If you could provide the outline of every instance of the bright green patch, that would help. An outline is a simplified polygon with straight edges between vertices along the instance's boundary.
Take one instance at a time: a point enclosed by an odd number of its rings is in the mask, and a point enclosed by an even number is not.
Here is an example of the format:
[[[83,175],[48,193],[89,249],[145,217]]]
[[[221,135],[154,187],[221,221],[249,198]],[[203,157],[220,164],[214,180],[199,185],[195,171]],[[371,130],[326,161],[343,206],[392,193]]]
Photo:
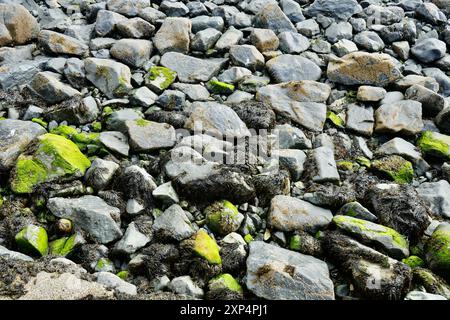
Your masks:
[[[336,126],[340,128],[344,128],[345,124],[345,121],[340,117],[333,112],[332,111],[328,111],[330,112],[327,112],[327,119],[328,119]]]
[[[421,258],[417,256],[412,255],[407,258],[403,259],[402,258],[402,262],[408,265],[412,268],[422,267],[426,264],[425,263]]]
[[[65,256],[71,252],[74,248],[76,235],[75,234],[69,237],[64,237],[59,239],[53,240],[55,241],[50,242],[50,253],[54,255],[63,256]]]
[[[372,167],[371,166],[371,164],[370,160],[364,157],[360,156],[359,156],[355,158],[355,161],[359,164],[368,168]]]
[[[103,271],[108,272],[114,269],[114,265],[113,265],[112,261],[107,258],[100,258],[97,263],[94,269],[95,269],[96,272],[101,272]]]
[[[127,270],[123,270],[123,271],[118,272],[116,275],[120,278],[125,281],[129,278],[129,272]]]
[[[107,106],[103,108],[103,112],[102,112],[104,116],[107,116],[113,113],[113,109],[111,107]]]
[[[225,235],[236,230],[240,224],[239,217],[240,215],[237,208],[230,202],[226,200],[222,200],[215,202],[211,205],[207,207],[204,211],[206,218],[206,222],[213,232],[216,232],[222,235]]]
[[[42,119],[40,118],[33,118],[31,121],[35,123],[40,124],[42,127],[47,128],[48,125],[49,124]]]
[[[219,288],[225,288],[231,291],[241,293],[244,291],[239,283],[232,275],[226,273],[213,278],[209,283],[209,285],[210,289]]]
[[[205,230],[201,229],[196,233],[194,240],[194,245],[193,249],[196,254],[205,259],[212,264],[216,264],[220,265],[222,262],[219,252],[219,248],[215,240],[211,238]]]
[[[36,185],[45,181],[48,175],[47,168],[42,163],[39,159],[33,159],[29,157],[25,156],[20,156],[16,164],[15,169],[15,173],[14,178],[11,183],[11,188],[14,192],[19,193],[31,193]]]
[[[301,239],[299,235],[293,235],[290,239],[290,241],[289,246],[290,250],[299,251],[301,248]]]
[[[249,243],[254,240],[254,239],[251,234],[246,234],[244,237],[244,241],[247,243]]]
[[[167,68],[159,66],[154,66],[149,69],[149,73],[147,81],[154,86],[155,86],[161,90],[165,90],[166,89],[175,81],[177,74],[173,71]]]
[[[151,122],[147,120],[143,119],[139,119],[135,120],[135,122],[138,126],[143,127],[144,127],[148,126]]]
[[[102,128],[102,123],[97,121],[96,121],[92,123],[92,130],[96,132],[101,132]]]
[[[361,231],[364,231],[381,236],[386,236],[391,238],[394,243],[401,248],[409,248],[409,244],[407,239],[396,231],[396,230],[380,225],[361,219],[356,218],[349,216],[339,215],[335,215],[332,220],[335,225],[351,233],[355,233],[351,228],[346,226],[348,224],[353,227],[357,228]]]
[[[337,168],[344,171],[352,171],[354,167],[354,163],[353,163],[350,161],[339,161],[335,164],[337,164]]]
[[[450,159],[450,136],[444,135],[436,132],[428,131],[424,131],[419,139],[418,138],[417,144],[423,153],[439,157],[444,158]]]
[[[414,172],[413,168],[412,163],[408,161],[397,155],[393,155],[380,160],[376,160],[372,162],[372,168],[384,174],[392,180],[400,184],[403,184],[412,182],[414,176]]]
[[[24,228],[15,236],[15,240],[18,247],[21,252],[35,256],[42,256],[46,254],[48,249],[48,238],[47,233],[45,229],[39,226],[29,225]]]
[[[433,265],[434,268],[441,270],[445,270],[450,273],[450,228],[442,228],[434,231],[432,235],[427,244],[427,252],[426,256],[428,262]]]
[[[63,136],[64,137],[70,139],[79,132],[73,127],[65,125],[62,125],[51,129],[50,133]]]
[[[211,79],[211,80],[207,82],[207,88],[210,92],[218,94],[226,94],[224,95],[231,94],[235,90],[235,86],[234,85],[223,82],[213,79]]]

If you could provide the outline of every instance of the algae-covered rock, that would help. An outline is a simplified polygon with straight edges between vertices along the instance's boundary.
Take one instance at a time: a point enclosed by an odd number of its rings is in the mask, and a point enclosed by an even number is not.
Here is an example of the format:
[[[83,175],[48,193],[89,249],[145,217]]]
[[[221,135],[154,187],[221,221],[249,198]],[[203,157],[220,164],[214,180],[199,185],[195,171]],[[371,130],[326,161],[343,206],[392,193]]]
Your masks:
[[[77,234],[75,234],[70,236],[57,239],[49,243],[50,254],[55,255],[61,256],[65,256],[72,252],[75,246],[80,240],[77,236]]]
[[[34,187],[44,182],[54,181],[65,178],[82,177],[91,164],[88,158],[82,154],[76,145],[71,141],[61,136],[53,134],[46,134],[39,137],[37,143],[28,151],[20,156],[11,174],[11,189],[17,193],[28,193],[32,192]]]
[[[450,280],[450,224],[444,223],[436,228],[428,242],[426,248],[426,259],[431,269],[438,274],[444,277],[447,281]]]
[[[438,294],[450,299],[450,286],[440,276],[436,275],[428,269],[418,267],[413,270],[413,284],[424,287],[427,292],[434,294]]]
[[[414,255],[412,255],[404,259],[402,259],[402,262],[406,264],[412,268],[422,267],[426,264],[425,263],[422,258],[419,257]]]
[[[350,202],[341,207],[337,213],[339,215],[344,215],[373,222],[377,220],[377,217],[373,214],[367,209],[358,202]]]
[[[221,235],[225,235],[232,232],[236,231],[239,227],[243,221],[244,217],[237,209],[232,203],[226,200],[222,200],[214,203],[206,208],[204,212],[206,217],[206,221],[211,230]]]
[[[159,66],[154,66],[150,68],[148,73],[145,79],[145,83],[148,88],[158,93],[160,93],[169,87],[175,80],[177,76],[176,72],[173,71],[168,68]]]
[[[107,258],[100,258],[95,266],[94,270],[97,272],[114,272],[115,269],[114,266],[113,262]]]
[[[215,240],[211,238],[205,230],[201,229],[194,236],[194,243],[193,250],[196,254],[205,259],[212,264],[216,264],[220,265],[222,263],[221,258],[219,252],[219,248]]]
[[[409,247],[408,240],[403,236],[393,229],[368,221],[348,216],[336,215],[333,219],[334,224],[340,229],[360,239],[364,243],[378,247],[380,247],[390,255],[395,258],[406,258],[409,254]]]
[[[208,299],[229,300],[235,300],[242,299],[243,294],[243,290],[241,286],[237,280],[231,275],[227,273],[218,276],[210,280],[208,284],[208,289],[207,297]]]
[[[421,151],[425,154],[446,159],[450,159],[450,136],[430,131],[424,131],[419,139],[418,138],[417,144]]]
[[[392,155],[372,162],[371,168],[376,171],[381,173],[392,180],[400,184],[408,183],[412,182],[414,176],[414,172],[413,167],[411,162],[397,155]]]
[[[211,79],[211,80],[207,82],[207,88],[210,92],[218,94],[228,94],[226,95],[233,93],[235,87],[234,85],[219,81],[215,79]]]
[[[38,256],[42,256],[46,254],[48,249],[48,238],[46,230],[42,227],[34,225],[29,225],[22,229],[15,237],[16,243],[20,251],[31,255]]]

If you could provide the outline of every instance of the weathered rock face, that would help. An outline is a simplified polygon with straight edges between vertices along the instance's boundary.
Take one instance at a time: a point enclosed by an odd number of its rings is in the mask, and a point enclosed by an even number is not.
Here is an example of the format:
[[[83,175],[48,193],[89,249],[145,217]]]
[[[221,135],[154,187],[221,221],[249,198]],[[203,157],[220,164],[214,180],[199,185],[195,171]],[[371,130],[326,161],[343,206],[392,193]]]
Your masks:
[[[351,277],[353,283],[357,291],[362,295],[368,298],[375,299],[396,300],[404,297],[408,291],[412,277],[411,270],[408,265],[390,258],[370,248],[365,246],[350,238],[341,234],[333,232],[327,232],[324,238],[324,249],[328,257],[338,265],[341,270]]]
[[[355,52],[356,53],[351,53],[339,59],[333,60],[329,62],[327,72],[328,77],[331,81],[347,85],[371,85],[384,87],[400,78],[400,72],[395,65],[389,55],[373,53]]]
[[[38,23],[34,17],[30,14],[26,8],[19,4],[2,4],[0,6],[0,47],[12,44],[21,45],[37,37],[40,28]]]
[[[51,53],[56,54],[63,54],[79,56],[84,56],[87,54],[88,46],[81,41],[72,37],[66,35],[51,31],[46,30],[42,30],[39,34],[38,39],[39,43],[43,48]]]
[[[161,55],[163,55],[167,52],[171,51],[183,53],[185,54],[189,52],[190,38],[190,34],[192,26],[192,22],[188,19],[175,17],[172,17],[165,19],[162,25],[156,34],[153,40],[156,48],[157,48]]]
[[[267,299],[284,300],[334,300],[334,293],[333,284],[329,277],[329,273],[327,265],[322,261],[310,256],[297,253],[265,243],[261,241],[254,241],[250,243],[250,252],[247,262],[247,288],[259,297]]]
[[[46,133],[46,130],[40,125],[27,121],[13,120],[4,120],[0,122],[0,170],[5,171],[10,169],[13,167],[16,160],[22,151],[36,138],[41,135]]]
[[[283,82],[305,80],[311,80],[316,81],[320,79],[322,73],[320,67],[310,60],[304,57],[286,54],[287,55],[281,55],[268,61],[266,64],[267,69],[276,82]]]
[[[420,102],[409,100],[404,100],[390,104],[385,104],[383,105],[375,111],[375,131],[382,132],[399,132],[404,134],[411,135],[419,133],[423,129],[422,114],[422,106]]]
[[[332,0],[315,0],[312,5],[308,8],[307,13],[310,16],[317,16],[318,14],[322,14],[326,16],[331,16],[338,19],[346,20],[355,14],[362,12],[362,7],[354,0],[345,0],[338,3]]]
[[[138,152],[148,152],[154,150],[173,147],[176,141],[175,133],[175,129],[168,124],[154,122],[141,119],[136,120],[130,120],[126,121],[125,125],[127,128],[128,134],[130,138],[130,145],[133,151]]]

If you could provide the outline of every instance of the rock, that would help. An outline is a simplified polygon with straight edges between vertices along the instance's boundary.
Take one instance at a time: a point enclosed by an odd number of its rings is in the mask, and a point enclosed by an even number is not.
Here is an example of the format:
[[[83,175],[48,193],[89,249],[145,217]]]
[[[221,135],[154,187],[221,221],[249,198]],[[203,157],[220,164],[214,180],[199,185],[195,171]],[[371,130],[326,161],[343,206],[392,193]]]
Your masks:
[[[386,184],[376,184],[366,192],[365,197],[369,208],[378,218],[380,224],[391,228],[403,235],[407,236],[411,244],[415,244],[422,235],[428,225],[428,209],[421,200],[414,188],[408,185]]]
[[[450,195],[450,184],[445,180],[441,180],[437,182],[424,182],[416,189],[419,195],[422,199],[429,207],[432,212],[436,215],[446,217],[450,217],[450,201],[449,203]]]
[[[274,31],[270,29],[266,29],[254,28],[251,33],[250,36],[250,40],[253,45],[261,52],[276,50],[278,49],[279,44],[279,40],[277,36]]]
[[[111,181],[115,173],[120,166],[114,162],[101,159],[102,158],[96,158],[92,163],[90,168],[86,171],[85,178],[87,183],[97,190],[101,190],[106,188]]]
[[[145,78],[145,85],[155,92],[160,93],[166,89],[176,80],[177,74],[173,71],[164,67],[154,66],[150,68],[148,75]]]
[[[288,149],[280,149],[272,151],[275,156],[278,157],[280,163],[282,167],[284,167],[289,171],[291,175],[292,181],[298,181],[301,177],[304,170],[304,164],[306,160],[307,156],[302,150]]]
[[[257,129],[269,129],[273,128],[275,121],[275,114],[270,106],[261,102],[253,101],[245,101],[240,103],[231,104],[231,107],[236,113],[242,121],[246,124],[248,128]]]
[[[135,16],[141,13],[144,8],[150,7],[150,0],[136,0],[132,1],[126,0],[108,0],[107,4],[108,10],[122,14],[130,17]]]
[[[169,283],[168,288],[172,291],[178,294],[183,294],[193,298],[202,298],[204,294],[203,290],[195,284],[192,280],[190,276],[181,276],[175,278]]]
[[[446,51],[446,47],[445,43],[437,39],[433,38],[427,38],[415,44],[411,49],[411,53],[418,59],[422,62],[426,63],[430,63],[444,57]]]
[[[88,123],[92,122],[96,120],[100,112],[97,103],[93,97],[89,96],[82,98],[75,96],[74,98],[64,101],[57,105],[55,105],[47,111],[46,118],[51,121],[52,120],[59,122],[66,121],[71,124],[79,125]]]
[[[377,221],[377,217],[359,203],[357,202],[349,202],[342,206],[337,213],[337,215],[344,215],[373,222]]]
[[[119,21],[116,25],[118,32],[127,38],[150,38],[153,34],[156,28],[151,24],[143,19],[138,17],[130,19]]]
[[[91,82],[110,99],[114,98],[115,96],[120,97],[128,93],[132,88],[130,83],[131,79],[131,73],[129,68],[124,64],[107,59],[89,58],[85,60],[86,78]]]
[[[47,254],[48,246],[48,238],[47,233],[45,229],[39,226],[33,225],[28,225],[19,232],[15,237],[16,244],[20,251],[30,255],[37,256],[43,256]]]
[[[393,62],[391,56],[384,54],[359,52],[355,52],[344,56],[342,58],[330,61],[328,65],[327,76],[331,81],[346,85],[370,85],[384,87],[400,78],[400,72]]]
[[[25,285],[26,293],[18,299],[23,300],[78,300],[92,298],[105,299],[113,297],[113,293],[107,290],[100,284],[81,279],[76,275],[69,273],[64,273],[60,274],[56,273],[49,273],[42,271],[28,281]]]
[[[55,54],[64,54],[78,56],[86,56],[88,51],[88,46],[81,41],[75,38],[62,34],[52,31],[47,30],[43,30],[39,33],[38,38],[39,43],[47,52]]]
[[[215,58],[217,59],[201,59],[185,55],[175,52],[166,52],[161,59],[161,65],[170,69],[176,72],[180,81],[188,83],[205,82],[211,79],[212,77],[217,75],[228,59]]]
[[[188,18],[170,17],[165,19],[162,25],[158,31],[153,38],[153,42],[156,48],[157,48],[161,55],[163,55],[167,52],[172,51],[182,53],[188,53],[190,44],[190,34],[192,26],[192,22]]]
[[[289,31],[284,31],[286,32],[282,32],[278,35],[280,44],[280,49],[284,52],[290,54],[294,54],[303,52],[307,50],[310,46],[309,39],[297,33]]]
[[[270,60],[265,64],[270,74],[274,79],[278,83],[283,82],[303,80],[311,80],[316,81],[320,79],[322,72],[319,66],[310,60],[306,58],[299,56],[284,54]]]
[[[257,70],[261,70],[264,66],[264,56],[259,52],[257,48],[251,45],[235,45],[230,47],[229,53],[232,61],[235,65],[244,67],[254,71]]]
[[[180,202],[178,195],[172,186],[171,182],[167,182],[167,183],[162,184],[155,189],[152,193],[153,197],[157,200],[169,205]]]
[[[424,75],[428,77],[434,78],[435,80],[439,85],[439,93],[446,97],[450,96],[450,77],[447,76],[445,72],[438,68],[424,68],[423,71]]]
[[[97,14],[95,28],[96,33],[101,37],[111,34],[115,30],[118,23],[127,20],[127,18],[120,14],[111,11],[105,10],[99,10]]]
[[[281,149],[310,149],[312,146],[311,142],[305,135],[301,130],[288,124],[279,125],[275,126],[275,129],[278,140],[280,150]]]
[[[430,269],[444,277],[448,282],[449,278],[450,262],[449,258],[450,254],[450,225],[447,223],[442,223],[436,228],[431,237],[428,241],[426,245],[426,254],[425,254],[427,262],[430,267]]]
[[[208,299],[216,300],[233,300],[238,299],[243,297],[243,290],[241,286],[237,280],[231,275],[227,273],[225,273],[210,280],[208,284],[208,290],[207,295]]]
[[[437,132],[427,131],[423,131],[423,132],[417,142],[417,145],[423,153],[429,155],[441,158],[448,159],[450,156],[450,136],[445,135]]]
[[[192,105],[193,111],[185,124],[185,128],[199,132],[205,131],[214,136],[238,137],[239,138],[251,135],[245,124],[231,108],[227,106],[214,102],[196,102]]]
[[[125,168],[122,173],[115,182],[115,188],[121,191],[128,196],[125,197],[133,200],[140,204],[137,206],[141,207],[143,204],[145,208],[153,208],[154,202],[151,194],[157,186],[152,176],[144,169],[136,165],[130,165]]]
[[[436,124],[443,133],[450,134],[450,125],[449,127],[450,121],[450,108],[448,107],[446,108],[445,108],[436,116],[435,121]]]
[[[119,209],[108,205],[105,201],[98,197],[89,195],[78,198],[52,198],[48,200],[47,207],[55,216],[72,220],[74,224],[75,228],[79,228],[84,231],[97,241],[103,244],[111,242],[122,237],[122,232],[120,229],[119,224],[114,220],[118,218],[120,213]]]
[[[380,248],[390,256],[397,259],[401,259],[409,256],[409,245],[407,239],[394,230],[372,222],[348,216],[338,215],[334,216],[332,221],[337,227],[337,228],[358,238],[363,243],[375,246],[375,248]]]
[[[114,274],[109,272],[99,272],[95,274],[97,283],[98,283],[104,286],[108,289],[111,289],[121,293],[133,296],[137,294],[137,290],[136,286],[125,281],[120,278]]]
[[[410,268],[405,264],[390,258],[344,235],[334,232],[327,232],[323,238],[323,245],[326,256],[338,266],[339,270],[349,276],[355,288],[356,292],[366,298],[373,299],[396,300],[400,299],[408,292],[412,276]]]
[[[351,39],[352,37],[352,26],[350,23],[346,22],[340,22],[336,23],[333,23],[326,29],[325,34],[326,38],[329,42],[334,44],[340,40],[345,39]]]
[[[32,259],[31,257],[26,255],[19,252],[9,250],[3,246],[0,245],[0,257],[3,257],[9,260],[9,259],[25,261],[33,261],[33,257]]]
[[[130,140],[130,147],[135,152],[147,152],[163,148],[169,148],[174,146],[176,141],[175,130],[171,125],[164,123],[159,123],[142,119],[136,120],[129,120],[125,122]]]
[[[324,228],[331,222],[332,216],[331,212],[329,210],[321,208],[299,199],[282,195],[277,195],[272,199],[268,219],[268,224],[279,230],[290,232],[290,231],[301,230],[314,233],[320,229]]]
[[[322,261],[311,256],[305,255],[274,246],[260,241],[252,241],[249,246],[250,252],[247,262],[247,277],[246,284],[247,288],[260,298],[282,300],[334,300],[334,295],[333,284],[330,279],[327,265]]]
[[[369,136],[372,134],[373,130],[374,121],[373,110],[372,108],[366,108],[353,104],[349,105],[347,110],[346,117],[345,126],[349,129],[363,135]]]
[[[384,104],[375,111],[375,131],[382,132],[400,133],[402,134],[411,135],[419,133],[423,128],[421,103],[413,100],[404,100],[390,104]]]
[[[35,123],[29,121],[11,120],[8,119],[0,121],[0,171],[6,171],[10,169],[14,166],[16,160],[22,151],[35,139],[39,136],[46,133],[46,130],[41,126]]]
[[[129,150],[130,148],[128,143],[128,139],[125,135],[120,132],[116,131],[104,131],[100,133],[99,137],[99,141],[107,148],[112,151],[124,156],[128,156]]]
[[[438,7],[433,3],[422,3],[417,7],[415,12],[418,16],[431,23],[436,25],[437,24],[445,23],[447,19],[444,13],[440,11]],[[442,7],[445,9],[445,6]]]
[[[270,29],[277,33],[285,31],[291,31],[295,32],[296,30],[293,24],[276,3],[269,3],[262,7],[257,13],[254,19],[254,23],[255,27],[266,29]]]
[[[336,165],[334,158],[333,151],[330,147],[322,146],[314,149],[310,152],[310,156],[312,160],[315,165],[314,169],[314,173],[312,173],[312,180],[317,183],[332,182],[339,182],[340,178]]]
[[[142,66],[146,62],[150,59],[151,54],[152,50],[152,44],[149,40],[131,39],[120,39],[114,43],[110,51],[111,55],[118,60],[126,64],[137,68]]]
[[[405,97],[407,99],[414,100],[420,102],[422,105],[422,112],[424,116],[430,116],[435,117],[445,106],[445,98],[431,90],[420,85],[413,85],[406,90]]]
[[[428,269],[418,267],[413,269],[413,282],[418,285],[422,286],[429,293],[441,295],[449,299],[450,295],[450,287],[445,280]]]
[[[269,105],[278,113],[289,118],[310,130],[317,131],[321,131],[326,119],[326,106],[322,102],[326,101],[331,91],[328,85],[312,81],[293,81],[274,85],[270,85],[260,88],[257,92],[256,99]]]
[[[38,72],[32,79],[30,85],[33,91],[37,93],[43,99],[51,104],[55,104],[74,97],[80,95],[79,91],[66,84],[62,83],[55,75],[49,72]]]
[[[384,49],[385,45],[383,41],[378,35],[376,32],[372,31],[364,31],[359,33],[358,33],[353,39],[356,44],[361,48],[365,49],[370,52],[374,52],[381,51]]]
[[[376,102],[381,100],[384,99],[387,92],[384,88],[368,86],[360,86],[358,89],[357,95],[357,99],[360,101],[369,102]]]
[[[149,243],[151,239],[148,234],[146,234],[140,231],[135,222],[131,222],[128,226],[127,230],[126,230],[124,235],[121,240],[120,240],[115,244],[114,249],[119,252],[127,254],[131,254],[144,247]]]
[[[405,300],[446,300],[448,299],[440,295],[437,295],[420,291],[410,291],[405,298]]]
[[[241,224],[244,219],[244,217],[237,209],[233,204],[226,200],[217,201],[205,208],[204,213],[206,218],[206,222],[208,226],[213,232],[217,232],[219,235],[224,236],[232,232],[237,231]]]
[[[202,51],[206,51],[212,48],[220,37],[221,37],[222,33],[219,31],[213,28],[208,28],[198,32],[194,37],[192,42],[191,47],[193,50]]]
[[[171,240],[180,241],[189,238],[196,232],[183,209],[177,204],[173,204],[155,219],[153,225],[153,229],[157,237],[166,240]]]
[[[19,4],[8,4],[2,3],[0,6],[0,47],[12,44],[21,45],[26,43],[31,40],[36,38],[39,32],[40,27],[37,21],[26,8]]]
[[[235,27],[231,27],[225,32],[224,32],[215,45],[215,49],[220,50],[218,51],[227,50],[233,45],[237,45],[243,37],[243,32],[234,28]],[[219,17],[211,17],[214,18],[221,18]],[[223,24],[223,19],[222,22]]]
[[[380,173],[383,176],[395,182],[400,184],[411,183],[414,176],[414,172],[412,164],[408,161],[401,157],[397,155],[393,155],[386,157],[373,161],[370,168]]]
[[[342,20],[347,20],[352,16],[363,11],[361,7],[356,0],[345,0],[337,3],[332,0],[315,0],[311,6],[309,6],[305,13],[309,16],[315,17],[321,14]]]
[[[48,182],[66,178],[81,177],[91,165],[90,161],[81,153],[76,145],[71,141],[61,136],[53,134],[45,134],[40,136],[35,144],[24,153],[20,155],[15,165],[11,174],[11,187],[14,192],[19,193],[31,193],[36,186],[44,182]]]

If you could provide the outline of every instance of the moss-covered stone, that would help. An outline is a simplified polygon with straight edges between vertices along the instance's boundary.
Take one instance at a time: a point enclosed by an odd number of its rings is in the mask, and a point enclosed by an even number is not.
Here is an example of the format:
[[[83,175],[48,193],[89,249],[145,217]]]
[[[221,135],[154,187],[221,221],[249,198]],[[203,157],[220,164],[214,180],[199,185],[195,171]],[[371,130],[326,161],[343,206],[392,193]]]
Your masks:
[[[412,268],[422,267],[426,264],[425,263],[420,257],[413,255],[412,255],[407,258],[403,259],[402,262],[408,265]]]
[[[354,169],[355,165],[353,162],[349,161],[338,161],[336,164],[338,169],[345,171],[352,171]]]
[[[50,133],[63,136],[64,137],[68,139],[69,139],[73,138],[71,137],[77,134],[78,132],[76,128],[66,125],[61,125],[51,129]]]
[[[173,71],[165,67],[158,66],[154,66],[149,69],[148,75],[146,79],[146,85],[150,87],[150,89],[155,90],[160,92],[166,89],[175,81],[177,74]]]
[[[397,155],[393,155],[377,160],[373,161],[371,168],[378,172],[382,173],[384,175],[397,183],[402,184],[408,183],[412,182],[414,176],[414,172],[413,168],[412,163]]]
[[[97,121],[96,121],[92,123],[92,130],[96,132],[101,132],[102,128],[102,123]]]
[[[114,272],[114,265],[112,261],[107,258],[100,258],[97,262],[97,263],[94,269],[95,269],[96,272]]]
[[[221,265],[222,261],[219,252],[219,248],[215,240],[211,238],[205,230],[201,229],[196,234],[194,237],[194,242],[193,251],[201,257],[207,260],[209,263],[214,264]]]
[[[333,112],[332,111],[328,111],[330,112],[327,112],[327,119],[328,119],[336,126],[340,128],[344,128],[345,126],[345,121],[340,117]]]
[[[127,270],[123,270],[119,272],[116,275],[120,278],[125,281],[128,279],[130,275],[128,271]]]
[[[218,276],[210,280],[209,285],[209,289],[212,290],[219,289],[223,289],[235,292],[242,293],[243,291],[242,287],[241,286],[237,280],[231,275],[227,273]]]
[[[226,200],[222,200],[215,202],[204,210],[205,215],[207,224],[213,232],[216,232],[221,235],[225,235],[232,232],[236,231],[239,227],[243,219],[243,215],[239,213],[238,209],[230,202]]]
[[[53,255],[64,256],[68,255],[74,249],[76,242],[76,234],[74,234],[73,236],[60,238],[53,241],[49,244],[50,249],[50,253]]]
[[[49,124],[42,119],[40,118],[33,118],[31,121],[35,123],[40,124],[42,127],[47,128],[48,125]]]
[[[426,154],[446,159],[450,159],[450,136],[430,131],[424,131],[421,135],[417,142],[417,144],[421,151]]]
[[[219,81],[215,79],[211,79],[211,80],[207,82],[207,88],[211,93],[222,94],[226,95],[231,94],[235,90],[235,86],[234,85]]]
[[[59,178],[65,178],[73,176],[82,176],[91,164],[88,158],[82,154],[76,145],[71,141],[61,136],[49,133],[39,137],[39,141],[37,146],[32,153],[20,155],[12,173],[11,188],[15,193],[28,193],[32,192],[34,187],[41,183],[55,180]]]
[[[244,241],[247,243],[249,243],[254,240],[253,236],[250,234],[246,234],[244,237]]]
[[[428,242],[426,248],[426,259],[431,269],[438,274],[444,277],[447,281],[450,280],[450,224],[440,224],[433,233]]]
[[[298,235],[293,235],[290,239],[289,245],[289,249],[295,251],[299,251],[301,248],[301,237]]]
[[[47,254],[48,248],[48,238],[46,230],[42,227],[34,225],[29,225],[18,232],[15,238],[16,244],[21,252],[31,255],[36,256],[42,256]]]
[[[365,167],[370,168],[371,166],[371,161],[368,159],[364,157],[360,156],[358,157],[356,157],[355,160],[357,163]]]

